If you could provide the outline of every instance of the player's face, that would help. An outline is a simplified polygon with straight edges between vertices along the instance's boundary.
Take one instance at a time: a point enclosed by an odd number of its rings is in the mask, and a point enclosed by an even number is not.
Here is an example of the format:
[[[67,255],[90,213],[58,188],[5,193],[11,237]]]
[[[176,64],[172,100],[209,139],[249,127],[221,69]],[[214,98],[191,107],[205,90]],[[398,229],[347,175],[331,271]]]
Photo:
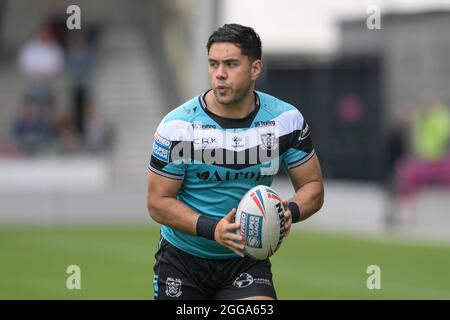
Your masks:
[[[248,56],[242,54],[240,48],[233,43],[223,42],[215,42],[210,48],[208,56],[209,66],[209,74],[212,88],[217,101],[221,104],[226,105],[230,105],[235,104],[244,99],[252,90],[254,81],[259,77],[262,66],[261,60],[250,61]]]

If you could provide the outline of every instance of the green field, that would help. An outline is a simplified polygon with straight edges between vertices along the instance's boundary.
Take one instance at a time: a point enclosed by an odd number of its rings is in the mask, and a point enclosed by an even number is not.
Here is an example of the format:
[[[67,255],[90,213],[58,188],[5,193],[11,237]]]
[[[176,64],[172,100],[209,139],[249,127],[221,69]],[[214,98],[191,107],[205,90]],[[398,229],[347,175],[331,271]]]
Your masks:
[[[159,235],[157,227],[151,224],[138,226],[18,227],[0,227],[0,299],[151,299],[154,256]],[[406,241],[372,239],[313,232],[292,232],[272,260],[275,285],[280,299],[450,299],[450,246],[417,244],[410,244]],[[81,269],[81,290],[70,290],[66,289],[67,269],[68,265],[78,265]],[[367,275],[366,270],[369,265],[378,265],[381,269],[381,290],[369,290],[366,286]]]

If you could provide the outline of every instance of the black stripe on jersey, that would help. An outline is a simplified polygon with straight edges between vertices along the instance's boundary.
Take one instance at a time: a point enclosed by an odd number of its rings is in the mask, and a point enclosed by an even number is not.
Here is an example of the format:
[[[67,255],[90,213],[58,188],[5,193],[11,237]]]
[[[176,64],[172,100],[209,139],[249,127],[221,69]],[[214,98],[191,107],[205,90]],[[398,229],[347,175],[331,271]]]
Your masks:
[[[307,162],[314,156],[315,152],[315,150],[312,150],[310,154],[298,160],[288,163],[287,168],[289,170],[299,166]]]
[[[158,159],[152,155],[148,169],[155,173],[165,177],[171,178],[177,180],[181,180],[184,178],[184,174],[177,174],[166,172],[163,168],[168,164]]]
[[[290,148],[293,148],[304,152],[309,155],[312,150],[312,144],[310,136],[300,141],[301,130],[297,130],[289,134],[279,137],[277,147],[272,150],[265,150],[260,145],[247,149],[239,151],[234,151],[223,148],[207,149],[200,149],[194,150],[194,144],[190,141],[172,141],[172,145],[170,151],[170,162],[183,161],[187,163],[191,161],[196,160],[221,167],[237,170],[239,170],[270,161],[280,156]],[[167,164],[152,156],[151,161],[152,166],[162,171]],[[211,163],[207,162],[208,159],[215,158],[216,154],[219,158],[216,162],[212,161]],[[184,154],[185,151],[190,151],[190,154]],[[227,160],[231,162],[227,164]]]
[[[306,137],[302,137],[303,131],[304,130],[295,130],[292,134],[292,139],[290,147],[299,150],[309,153],[313,150],[313,147],[311,135],[309,133]]]

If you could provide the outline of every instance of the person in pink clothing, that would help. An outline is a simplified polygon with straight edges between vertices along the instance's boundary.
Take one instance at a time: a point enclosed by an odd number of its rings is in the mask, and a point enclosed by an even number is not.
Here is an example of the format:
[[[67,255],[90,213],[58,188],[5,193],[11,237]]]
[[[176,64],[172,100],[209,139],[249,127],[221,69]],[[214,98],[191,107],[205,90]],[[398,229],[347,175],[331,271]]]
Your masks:
[[[416,217],[415,204],[417,196],[424,187],[431,184],[435,184],[446,187],[450,187],[450,113],[447,106],[443,105],[438,98],[427,98],[425,108],[421,109],[416,113],[412,124],[413,136],[413,154],[398,161],[395,167],[395,174],[397,191],[400,197],[401,212],[404,220],[414,222]]]

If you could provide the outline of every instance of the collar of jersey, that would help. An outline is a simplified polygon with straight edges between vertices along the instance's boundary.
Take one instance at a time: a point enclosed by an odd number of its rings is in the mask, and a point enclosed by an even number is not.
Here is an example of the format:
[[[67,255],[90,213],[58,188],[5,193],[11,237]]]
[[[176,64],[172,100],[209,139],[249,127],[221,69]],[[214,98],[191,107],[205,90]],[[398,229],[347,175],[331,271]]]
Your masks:
[[[256,91],[254,91],[256,106],[253,111],[246,116],[247,117],[237,119],[233,118],[228,118],[220,116],[210,111],[207,106],[206,102],[205,97],[208,92],[213,89],[206,90],[206,92],[199,96],[199,101],[205,113],[223,128],[225,129],[248,128],[250,127],[258,112],[260,108],[260,99]]]

